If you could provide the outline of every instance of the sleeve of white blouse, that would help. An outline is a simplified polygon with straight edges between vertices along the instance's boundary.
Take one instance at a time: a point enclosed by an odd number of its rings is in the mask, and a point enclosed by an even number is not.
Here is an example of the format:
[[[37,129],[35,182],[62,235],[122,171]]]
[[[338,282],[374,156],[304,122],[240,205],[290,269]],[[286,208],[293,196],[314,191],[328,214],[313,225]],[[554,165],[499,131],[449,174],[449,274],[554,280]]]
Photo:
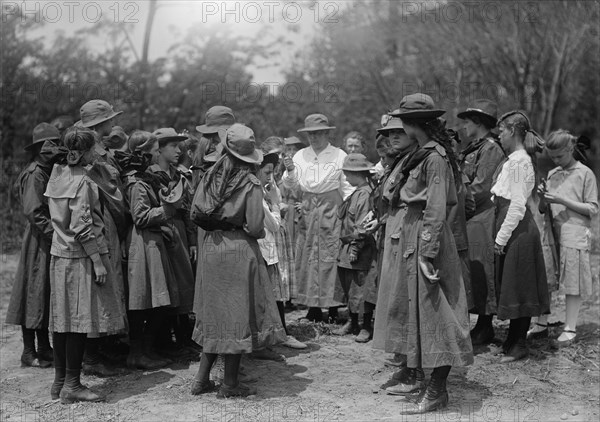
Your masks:
[[[282,177],[282,181],[284,186],[289,189],[293,189],[299,186],[299,179],[301,171],[301,168],[298,162],[299,158],[300,151],[294,155],[293,159],[294,165],[294,169],[290,172],[285,170]]]
[[[506,216],[496,236],[495,242],[501,246],[505,246],[510,238],[512,233],[524,216],[526,211],[526,205],[529,194],[527,186],[530,178],[533,171],[532,167],[517,161],[514,165],[510,165],[508,169],[509,175],[507,182],[509,183],[508,190],[510,193],[510,202]]]

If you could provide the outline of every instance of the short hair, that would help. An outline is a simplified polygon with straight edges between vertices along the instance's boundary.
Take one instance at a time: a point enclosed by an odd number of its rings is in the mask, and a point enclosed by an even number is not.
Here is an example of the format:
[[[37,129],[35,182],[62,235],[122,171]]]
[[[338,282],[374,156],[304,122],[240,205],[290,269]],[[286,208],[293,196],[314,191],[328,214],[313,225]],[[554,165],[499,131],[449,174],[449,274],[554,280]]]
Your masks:
[[[266,154],[270,152],[279,148],[283,149],[284,147],[284,142],[282,138],[277,136],[271,136],[267,138],[260,144],[260,149]]]
[[[346,147],[346,143],[348,139],[356,139],[360,141],[363,148],[364,149],[366,149],[366,142],[364,136],[359,133],[359,132],[355,131],[351,131],[344,136],[343,140],[343,144],[344,148]]]

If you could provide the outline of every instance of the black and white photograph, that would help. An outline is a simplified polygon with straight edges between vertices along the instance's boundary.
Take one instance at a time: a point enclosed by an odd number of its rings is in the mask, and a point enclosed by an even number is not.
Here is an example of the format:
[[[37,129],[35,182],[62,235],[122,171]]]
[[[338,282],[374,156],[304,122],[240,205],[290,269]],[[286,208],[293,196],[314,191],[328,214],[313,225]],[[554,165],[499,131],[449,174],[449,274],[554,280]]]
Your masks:
[[[448,421],[459,422],[591,421],[600,418],[600,2],[591,0],[0,0],[0,421],[214,422]]]

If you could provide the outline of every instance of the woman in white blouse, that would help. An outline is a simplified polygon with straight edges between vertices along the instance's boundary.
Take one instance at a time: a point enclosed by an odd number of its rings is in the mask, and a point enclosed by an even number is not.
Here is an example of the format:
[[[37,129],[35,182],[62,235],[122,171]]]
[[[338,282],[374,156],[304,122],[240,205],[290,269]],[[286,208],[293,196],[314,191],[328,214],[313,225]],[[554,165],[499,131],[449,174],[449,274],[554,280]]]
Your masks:
[[[337,315],[337,307],[342,305],[334,300],[334,293],[337,277],[337,259],[339,251],[339,236],[340,226],[337,216],[337,209],[344,199],[350,195],[354,189],[346,180],[341,168],[347,153],[330,144],[330,131],[336,128],[329,125],[327,117],[321,114],[311,114],[305,118],[305,126],[297,131],[306,133],[310,146],[299,151],[293,157],[285,157],[284,162],[286,169],[282,180],[285,187],[289,189],[299,187],[302,192],[302,217],[300,224],[296,250],[296,274],[298,282],[298,295],[295,302],[310,307],[306,318],[311,321],[322,321],[323,317],[321,308],[329,308],[328,318],[335,322]]]
[[[496,170],[497,178],[490,192],[494,195],[496,210],[496,228],[495,243],[496,265],[496,280],[498,299],[497,315],[499,319],[510,319],[510,326],[507,338],[502,347],[505,355],[501,360],[502,363],[522,359],[528,355],[526,336],[532,315],[549,313],[549,299],[546,276],[539,232],[527,205],[536,184],[535,165],[535,154],[542,150],[544,141],[532,129],[528,118],[522,111],[512,111],[499,118],[500,141],[509,158]]]

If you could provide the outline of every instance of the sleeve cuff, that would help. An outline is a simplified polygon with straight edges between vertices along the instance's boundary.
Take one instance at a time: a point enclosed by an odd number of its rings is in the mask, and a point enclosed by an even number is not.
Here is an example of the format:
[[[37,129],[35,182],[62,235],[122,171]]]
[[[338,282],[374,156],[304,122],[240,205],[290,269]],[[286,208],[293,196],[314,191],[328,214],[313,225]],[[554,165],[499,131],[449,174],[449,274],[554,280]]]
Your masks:
[[[440,222],[424,226],[419,236],[420,248],[420,255],[430,258],[434,258],[438,256],[440,245],[440,237],[443,225],[444,224]]]

